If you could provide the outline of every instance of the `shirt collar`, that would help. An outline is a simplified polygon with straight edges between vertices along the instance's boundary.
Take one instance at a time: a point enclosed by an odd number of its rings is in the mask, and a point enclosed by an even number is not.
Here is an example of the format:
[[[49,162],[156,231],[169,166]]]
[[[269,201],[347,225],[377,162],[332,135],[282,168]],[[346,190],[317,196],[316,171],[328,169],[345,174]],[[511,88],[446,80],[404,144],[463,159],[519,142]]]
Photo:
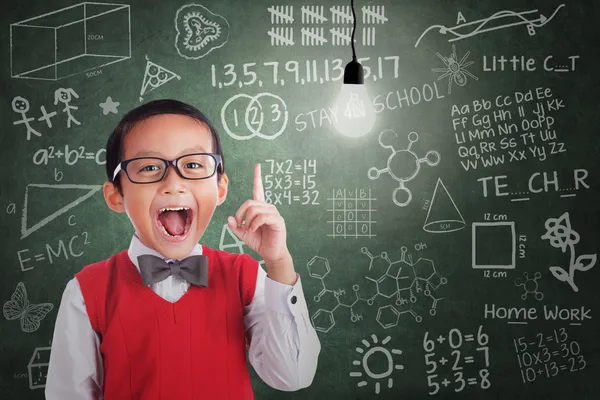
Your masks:
[[[174,260],[166,258],[161,254],[155,250],[144,245],[140,240],[136,233],[134,233],[128,251],[128,255],[131,261],[136,267],[139,272],[138,256],[147,254],[156,256],[161,258],[166,262]],[[202,255],[202,246],[197,243],[194,247],[191,252],[187,257],[194,255]]]

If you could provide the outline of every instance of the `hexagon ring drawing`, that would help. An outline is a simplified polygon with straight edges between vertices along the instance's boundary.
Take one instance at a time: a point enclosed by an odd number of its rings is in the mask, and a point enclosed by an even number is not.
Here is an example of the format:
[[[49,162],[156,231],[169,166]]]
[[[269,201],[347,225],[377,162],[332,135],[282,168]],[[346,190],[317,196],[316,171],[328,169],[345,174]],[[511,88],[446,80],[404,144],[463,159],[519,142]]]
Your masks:
[[[425,163],[430,166],[436,166],[440,161],[440,155],[437,151],[433,150],[428,151],[425,157],[420,158],[411,150],[412,144],[419,140],[419,135],[415,132],[410,132],[408,136],[408,146],[404,149],[397,150],[396,146],[398,139],[398,134],[390,128],[381,132],[379,136],[379,142],[382,147],[392,149],[393,152],[388,159],[386,168],[380,170],[375,167],[368,169],[368,177],[372,180],[376,179],[383,173],[387,173],[399,183],[399,187],[394,190],[392,194],[393,200],[396,205],[403,207],[409,204],[412,199],[412,193],[405,185],[405,183],[415,178],[419,172],[421,163]],[[398,199],[400,190],[405,193],[405,200],[401,201]]]

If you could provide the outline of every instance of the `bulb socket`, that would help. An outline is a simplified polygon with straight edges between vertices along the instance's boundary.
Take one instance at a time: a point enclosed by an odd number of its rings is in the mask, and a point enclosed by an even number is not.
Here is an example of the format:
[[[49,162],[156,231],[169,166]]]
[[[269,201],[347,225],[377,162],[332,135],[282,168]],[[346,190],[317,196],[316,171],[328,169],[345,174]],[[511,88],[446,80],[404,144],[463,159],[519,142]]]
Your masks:
[[[351,60],[345,67],[343,79],[343,84],[364,84],[364,73],[363,66],[355,60]]]

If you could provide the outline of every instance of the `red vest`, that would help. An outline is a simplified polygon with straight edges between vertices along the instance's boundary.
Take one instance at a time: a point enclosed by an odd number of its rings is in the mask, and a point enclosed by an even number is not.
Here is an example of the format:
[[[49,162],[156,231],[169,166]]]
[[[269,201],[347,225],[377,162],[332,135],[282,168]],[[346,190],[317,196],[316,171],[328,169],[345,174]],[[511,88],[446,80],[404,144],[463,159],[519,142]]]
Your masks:
[[[244,307],[253,299],[259,264],[248,255],[232,254],[202,246],[202,253],[208,257],[209,273],[208,288],[193,286],[175,303],[168,302],[142,284],[141,276],[125,250],[103,261],[84,267],[76,276],[80,285],[92,328],[100,335],[104,370],[104,400],[159,400],[216,399],[249,400],[254,399],[246,358],[246,341],[243,315]]]

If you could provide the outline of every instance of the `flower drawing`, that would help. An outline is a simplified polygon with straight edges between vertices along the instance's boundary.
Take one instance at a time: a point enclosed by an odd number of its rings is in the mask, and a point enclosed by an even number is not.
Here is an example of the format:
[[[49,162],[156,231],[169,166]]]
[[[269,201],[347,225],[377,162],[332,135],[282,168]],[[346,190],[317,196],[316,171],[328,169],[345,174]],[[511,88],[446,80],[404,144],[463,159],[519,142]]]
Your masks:
[[[558,218],[548,218],[545,223],[546,233],[540,238],[549,240],[551,245],[556,248],[560,248],[564,254],[569,249],[570,255],[570,262],[568,272],[563,268],[558,266],[550,266],[549,269],[554,276],[560,281],[568,283],[575,292],[579,290],[574,281],[574,274],[576,270],[584,272],[590,269],[595,265],[597,258],[597,254],[583,254],[576,258],[575,250],[575,246],[579,241],[580,237],[578,233],[572,229],[569,217],[569,213],[565,212]]]

